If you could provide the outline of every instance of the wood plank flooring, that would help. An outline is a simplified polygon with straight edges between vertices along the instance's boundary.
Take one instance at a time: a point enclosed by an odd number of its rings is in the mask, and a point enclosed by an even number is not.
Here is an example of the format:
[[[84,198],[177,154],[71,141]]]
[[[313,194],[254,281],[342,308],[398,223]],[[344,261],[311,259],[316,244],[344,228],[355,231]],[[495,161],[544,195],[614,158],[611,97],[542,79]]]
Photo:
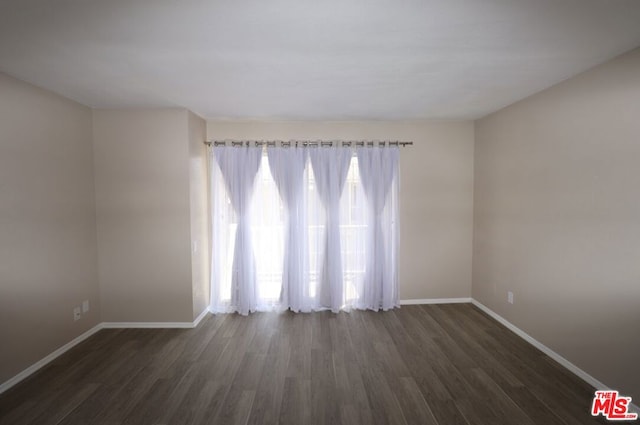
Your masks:
[[[244,317],[236,315],[208,315],[196,329],[136,329],[100,331],[0,397],[0,424],[120,424],[323,424],[532,425],[584,425],[607,422],[602,418],[591,418],[589,411],[594,389],[472,305],[471,304],[407,306],[384,313],[369,312],[294,314],[259,313]]]

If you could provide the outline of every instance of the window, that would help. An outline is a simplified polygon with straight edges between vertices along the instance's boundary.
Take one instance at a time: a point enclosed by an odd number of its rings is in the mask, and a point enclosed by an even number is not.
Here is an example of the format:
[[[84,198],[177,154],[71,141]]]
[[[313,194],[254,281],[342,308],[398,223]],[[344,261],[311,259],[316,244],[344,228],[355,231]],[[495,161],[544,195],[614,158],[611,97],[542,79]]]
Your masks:
[[[330,307],[333,311],[352,308],[392,308],[397,302],[396,252],[397,248],[397,154],[382,166],[383,151],[354,155],[349,151],[312,151],[313,163],[303,150],[261,152],[258,148],[241,148],[225,147],[217,160],[212,156],[210,171],[212,231],[212,312],[238,311],[246,315],[249,311],[291,308],[295,311],[309,311]],[[363,186],[358,158],[364,159],[367,173],[367,193]],[[385,170],[387,177],[384,191],[375,192],[376,185],[383,187],[383,179],[377,173],[378,169]],[[383,194],[378,208],[364,193]],[[334,152],[341,168],[341,174],[332,175]],[[327,217],[323,201],[334,206],[335,216]],[[322,181],[316,182],[314,166],[321,167]],[[322,183],[323,195],[331,197],[321,200],[316,183]],[[270,169],[269,155],[274,161],[276,174]],[[227,189],[234,190],[234,198],[230,198]],[[241,213],[241,223],[236,213],[236,207]],[[327,234],[327,224],[335,233]],[[272,175],[278,176],[278,185]],[[341,193],[337,191],[343,181]]]
[[[263,300],[262,310],[276,306],[280,298],[283,274],[283,261],[285,222],[285,209],[270,170],[266,152],[261,159],[260,166],[256,179],[251,204],[251,230],[256,266],[256,274],[258,298]],[[359,176],[357,157],[353,155],[341,200],[341,217],[344,221],[340,223],[341,239],[341,253],[347,301],[356,298],[356,285],[363,278],[365,265],[366,209],[362,187]],[[237,218],[228,195],[219,175],[217,188],[212,192],[219,198],[213,201],[219,218],[214,238],[218,241],[214,246],[225,253],[224,266],[220,278],[220,299],[225,302],[231,301],[231,284],[234,246],[237,227]],[[322,245],[324,240],[325,222],[325,212],[318,196],[312,167],[308,161],[305,173],[306,186],[309,259],[309,290],[311,296],[316,296],[318,272],[322,259]]]

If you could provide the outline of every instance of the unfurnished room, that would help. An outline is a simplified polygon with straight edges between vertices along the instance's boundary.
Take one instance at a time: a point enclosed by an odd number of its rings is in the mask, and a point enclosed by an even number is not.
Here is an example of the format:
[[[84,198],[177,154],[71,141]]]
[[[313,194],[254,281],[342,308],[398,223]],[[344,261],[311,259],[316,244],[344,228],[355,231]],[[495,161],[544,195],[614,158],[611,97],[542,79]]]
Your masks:
[[[290,424],[567,425],[640,422],[640,0],[240,1],[218,0],[0,0],[0,425]]]

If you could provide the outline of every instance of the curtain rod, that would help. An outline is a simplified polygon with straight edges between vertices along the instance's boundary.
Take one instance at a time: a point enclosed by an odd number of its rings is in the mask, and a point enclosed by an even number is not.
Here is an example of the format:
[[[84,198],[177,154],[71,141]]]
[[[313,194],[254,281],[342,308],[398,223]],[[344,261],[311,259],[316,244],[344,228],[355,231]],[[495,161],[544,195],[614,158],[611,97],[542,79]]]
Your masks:
[[[275,146],[279,144],[284,147],[299,146],[333,146],[335,142],[345,146],[373,146],[377,145],[382,147],[387,146],[400,146],[404,147],[413,145],[413,141],[395,141],[365,140],[357,141],[335,140],[328,141],[326,140],[297,140],[281,141],[275,140],[271,141],[257,140],[210,140],[203,143],[208,146],[224,146],[228,144],[231,146],[248,146],[252,145],[259,146]]]

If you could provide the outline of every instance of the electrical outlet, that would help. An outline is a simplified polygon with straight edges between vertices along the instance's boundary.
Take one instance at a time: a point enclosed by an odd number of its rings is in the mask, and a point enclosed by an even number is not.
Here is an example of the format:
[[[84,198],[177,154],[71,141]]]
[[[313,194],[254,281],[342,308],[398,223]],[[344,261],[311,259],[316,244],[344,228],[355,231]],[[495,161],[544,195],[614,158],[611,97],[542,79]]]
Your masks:
[[[75,307],[73,310],[73,316],[75,322],[81,318],[81,308],[79,307]]]
[[[508,290],[507,296],[507,300],[509,304],[514,304],[514,296],[513,292],[509,291]]]
[[[82,312],[83,314],[88,312],[90,308],[89,301],[90,300],[84,300],[82,303]]]

